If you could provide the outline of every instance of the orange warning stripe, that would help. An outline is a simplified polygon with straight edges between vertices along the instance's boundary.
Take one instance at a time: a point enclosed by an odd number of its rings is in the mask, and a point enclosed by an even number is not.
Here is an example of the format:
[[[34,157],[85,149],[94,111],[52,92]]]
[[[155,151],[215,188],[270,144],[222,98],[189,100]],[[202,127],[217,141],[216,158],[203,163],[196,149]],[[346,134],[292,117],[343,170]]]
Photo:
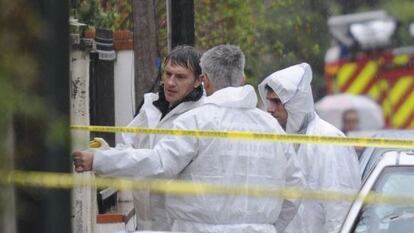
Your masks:
[[[382,56],[375,60],[371,60],[367,57],[358,60],[358,62],[351,62],[339,64],[334,68],[332,66],[330,72],[333,78],[334,76],[333,72],[337,69],[336,77],[338,92],[346,92],[352,94],[363,94],[368,95],[381,104],[383,109],[386,126],[391,126],[395,128],[406,128],[414,125],[414,108],[411,106],[414,101],[414,77],[410,75],[414,70],[412,67],[404,67],[414,58],[407,55],[395,55],[389,54],[389,56]],[[382,65],[392,66],[382,71]],[[398,69],[394,68],[394,64]]]
[[[371,97],[379,103],[382,103],[382,101],[380,101],[387,87],[387,85],[386,80],[383,80],[382,77],[378,76],[376,76],[373,81],[373,85],[368,89],[368,87],[365,93]]]
[[[347,89],[343,86],[346,86],[346,83],[349,83],[349,80],[353,75],[358,67],[357,63],[346,63],[339,69],[337,77],[337,82],[338,88],[340,92],[346,92]]]
[[[409,128],[413,120],[414,109],[412,108],[412,104],[414,101],[414,85],[413,76],[408,74],[414,74],[414,70],[410,67],[401,67],[397,69],[391,69],[383,72],[383,76],[390,80],[392,83],[392,79],[397,79],[393,86],[400,85],[398,86],[408,85],[402,88],[394,90],[393,88],[392,92],[396,92],[396,96],[400,99],[392,105],[392,117],[390,113],[391,126],[398,128]],[[392,58],[392,64],[399,66],[403,66],[407,65],[410,60],[410,56],[406,55],[398,55]]]
[[[409,117],[408,117],[406,122],[404,123],[403,128],[414,128],[414,110]]]
[[[395,124],[395,112],[393,108],[398,100],[400,95],[401,95],[401,90],[404,91],[405,86],[408,82],[405,80],[398,81],[392,80],[388,80],[389,88],[388,95],[386,99],[384,99],[383,105],[384,109],[384,113],[390,118],[390,126],[394,126]]]
[[[340,80],[339,84],[339,88],[342,92],[347,91],[345,92],[349,92],[349,87],[356,81],[359,76],[360,78],[360,74],[364,69],[366,62],[365,60],[362,64],[358,63],[349,64],[349,66],[344,65],[340,70],[340,71],[342,75],[337,77],[341,79]]]
[[[410,76],[406,76],[401,79],[407,80],[408,87],[404,93],[403,92],[399,99],[399,100],[394,107],[394,111],[396,111],[401,108],[405,101],[406,103],[406,98],[407,100],[412,92],[413,92],[414,88],[414,77]],[[409,85],[408,83],[412,83],[410,84]]]
[[[401,55],[396,55],[393,59],[393,64],[400,65],[405,65],[409,62],[410,58],[408,55],[403,54]]]
[[[349,85],[347,89],[349,93],[354,94],[364,94],[363,91],[364,88],[369,85],[370,82],[375,82],[375,77],[377,73],[378,69],[378,63],[374,61],[368,61],[356,76],[353,82],[348,84]]]
[[[406,117],[410,114],[407,110],[407,108],[411,107],[406,105],[413,103],[414,99],[414,92],[413,94],[410,87],[414,84],[412,80],[409,76],[409,78],[403,78],[398,80],[392,88],[390,97],[392,102],[392,111],[393,115],[392,120],[392,125],[396,127],[400,128],[404,122]]]
[[[406,78],[398,80],[386,80],[384,79],[379,82],[379,85],[382,89],[381,95],[378,99],[378,102],[381,103],[385,119],[386,126],[390,126],[394,128],[405,128],[411,124],[406,121],[411,121],[410,118],[411,113],[414,109],[412,109],[411,104],[414,100],[414,92],[413,94],[414,86],[414,82],[411,78]]]
[[[387,80],[383,80],[378,84],[380,85],[381,93],[381,94],[378,100],[377,101],[382,104],[381,105],[383,110],[383,112],[385,124],[387,127],[391,125],[391,115],[392,111],[391,108],[390,99],[388,98],[389,94],[389,92],[385,89],[389,84]]]
[[[372,76],[372,77],[362,90],[361,93],[366,95],[370,95],[372,98],[377,99],[374,97],[378,97],[378,94],[374,91],[376,91],[376,84],[379,82],[377,74],[376,74]]]
[[[414,68],[409,64],[414,63],[414,56],[405,54],[399,55],[395,55],[391,53],[380,55],[376,60],[367,56],[359,57],[357,62],[349,62],[349,60],[344,60],[334,63],[330,67],[326,66],[325,70],[330,76],[334,84],[334,88],[340,92],[346,92],[352,94],[359,94],[368,95],[382,105],[386,126],[396,128],[407,128],[414,127],[414,109],[411,104],[414,103]]]
[[[351,63],[345,64],[339,69],[338,76],[338,85],[341,92],[345,92],[353,94],[369,94],[370,89],[374,87],[377,81],[378,66],[378,62],[369,60],[365,60],[359,63]]]

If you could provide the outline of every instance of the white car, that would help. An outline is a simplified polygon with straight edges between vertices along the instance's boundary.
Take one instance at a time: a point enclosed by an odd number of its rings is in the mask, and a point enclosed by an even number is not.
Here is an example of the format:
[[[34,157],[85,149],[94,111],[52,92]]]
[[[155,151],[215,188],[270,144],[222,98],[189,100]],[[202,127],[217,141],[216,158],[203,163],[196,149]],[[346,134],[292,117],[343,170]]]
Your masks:
[[[364,204],[364,199],[368,193],[373,191],[385,195],[394,195],[410,197],[414,197],[414,152],[394,151],[389,151],[384,154],[379,162],[372,171],[364,183],[360,191],[356,200],[352,205],[350,210],[341,228],[341,233],[397,233],[414,232],[414,203],[396,204],[386,204],[382,203],[372,204]]]
[[[365,149],[360,157],[360,169],[362,176],[362,182],[366,182],[365,181],[371,173],[384,154],[389,151],[409,151],[408,149],[400,148],[391,148],[369,147],[365,148]],[[377,132],[370,136],[372,138],[400,139],[409,139],[414,140],[414,130],[382,130]]]

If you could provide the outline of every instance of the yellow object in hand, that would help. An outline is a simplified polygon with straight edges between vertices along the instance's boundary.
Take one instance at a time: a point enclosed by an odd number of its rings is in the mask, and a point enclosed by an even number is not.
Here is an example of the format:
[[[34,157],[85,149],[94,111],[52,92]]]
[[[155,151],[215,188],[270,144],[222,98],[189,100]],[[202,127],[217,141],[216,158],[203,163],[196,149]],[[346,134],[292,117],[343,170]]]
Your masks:
[[[102,138],[98,137],[95,137],[94,139],[89,142],[89,148],[94,149],[108,149],[109,147],[108,143]]]
[[[89,143],[89,147],[92,148],[100,148],[102,144],[101,143],[101,142],[95,139],[93,141],[92,139]]]

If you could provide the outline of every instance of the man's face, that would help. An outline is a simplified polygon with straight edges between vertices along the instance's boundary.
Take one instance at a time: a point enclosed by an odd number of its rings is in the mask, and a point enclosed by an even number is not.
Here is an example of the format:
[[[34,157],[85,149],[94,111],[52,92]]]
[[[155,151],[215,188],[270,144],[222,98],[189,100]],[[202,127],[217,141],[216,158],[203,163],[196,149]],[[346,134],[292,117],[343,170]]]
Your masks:
[[[195,88],[199,86],[201,82],[199,77],[195,77],[194,73],[189,69],[185,67],[178,65],[172,65],[169,61],[164,70],[164,91],[166,100],[170,103],[170,106],[173,106],[177,104]]]
[[[276,118],[284,130],[286,127],[288,117],[288,113],[286,110],[277,94],[272,90],[267,90],[266,97],[268,101],[268,105],[267,110],[272,116]]]
[[[358,113],[354,111],[350,111],[346,113],[345,114],[343,118],[343,130],[346,132],[358,129],[359,123]]]

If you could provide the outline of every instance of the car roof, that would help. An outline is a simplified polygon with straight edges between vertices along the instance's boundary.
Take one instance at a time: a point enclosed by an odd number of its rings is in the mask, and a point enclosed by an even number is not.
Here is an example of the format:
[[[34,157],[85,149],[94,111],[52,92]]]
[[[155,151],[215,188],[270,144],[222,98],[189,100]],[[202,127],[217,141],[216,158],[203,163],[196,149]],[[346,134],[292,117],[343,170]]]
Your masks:
[[[395,148],[367,147],[363,152],[360,158],[360,170],[362,177],[363,183],[367,178],[370,173],[378,162],[385,152],[392,151],[410,151],[410,149],[399,148]],[[385,130],[378,131],[372,134],[371,137],[374,138],[400,139],[414,139],[414,130],[400,130],[391,129]]]

